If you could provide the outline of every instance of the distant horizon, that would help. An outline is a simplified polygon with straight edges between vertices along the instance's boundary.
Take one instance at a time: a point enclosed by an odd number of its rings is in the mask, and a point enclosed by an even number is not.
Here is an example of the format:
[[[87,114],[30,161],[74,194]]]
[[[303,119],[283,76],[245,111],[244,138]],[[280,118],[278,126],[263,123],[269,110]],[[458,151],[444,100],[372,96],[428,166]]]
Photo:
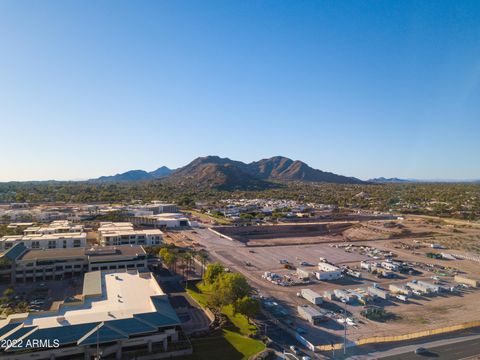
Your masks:
[[[103,176],[112,176],[125,173],[131,171],[141,171],[152,172],[162,167],[166,167],[171,170],[176,170],[188,164],[186,163],[182,165],[174,167],[172,167],[165,165],[160,165],[156,167],[143,169],[139,168],[133,168],[122,171],[118,171],[113,173],[105,173],[98,176],[95,176],[83,178],[80,177],[67,179],[58,179],[54,178],[42,179],[14,180],[0,181],[0,183],[17,182],[46,182],[50,181],[65,182],[84,182],[90,180],[99,178]],[[466,183],[480,181],[480,178],[463,179],[457,178],[407,178],[396,176],[384,176],[382,175],[373,177],[365,178],[358,177],[354,175],[339,173],[335,174],[358,178],[358,179],[365,181],[381,178],[390,179],[396,179],[415,182],[429,182]],[[329,170],[318,168],[307,163],[307,165],[319,170],[330,172]],[[226,158],[237,161],[242,161],[226,156],[221,156],[222,158]],[[260,160],[262,159],[256,159],[251,161],[245,162],[247,163]],[[205,155],[208,156],[218,156],[216,155]],[[291,159],[296,160],[302,161],[301,159]],[[278,157],[283,155],[274,155]],[[271,156],[270,158],[275,156]]]
[[[166,2],[147,0],[143,2],[94,1],[74,2],[45,1],[28,3],[6,0],[0,2],[0,79],[2,154],[0,158],[0,182],[15,181],[88,179],[138,169],[153,169],[164,164],[172,169],[182,166],[201,154],[212,154],[248,162],[278,154],[303,161],[314,168],[360,179],[397,177],[403,179],[480,179],[478,135],[480,131],[480,1],[441,1],[361,2],[350,0],[340,2],[320,1],[257,1],[223,2],[190,0]]]

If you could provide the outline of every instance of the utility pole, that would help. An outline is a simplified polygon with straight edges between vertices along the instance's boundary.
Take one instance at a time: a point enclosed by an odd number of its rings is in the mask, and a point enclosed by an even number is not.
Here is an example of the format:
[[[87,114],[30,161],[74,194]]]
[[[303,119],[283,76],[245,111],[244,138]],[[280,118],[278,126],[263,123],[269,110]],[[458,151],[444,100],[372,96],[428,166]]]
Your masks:
[[[345,301],[344,306],[344,342],[343,347],[344,359],[346,356],[346,351],[347,339],[347,309],[346,307],[347,305]]]
[[[99,336],[99,332],[100,328],[104,325],[104,322],[101,322],[100,324],[96,326],[95,330],[96,330],[97,343],[96,344],[96,354],[94,357],[95,360],[100,360],[101,358],[100,347],[99,345],[100,341]]]

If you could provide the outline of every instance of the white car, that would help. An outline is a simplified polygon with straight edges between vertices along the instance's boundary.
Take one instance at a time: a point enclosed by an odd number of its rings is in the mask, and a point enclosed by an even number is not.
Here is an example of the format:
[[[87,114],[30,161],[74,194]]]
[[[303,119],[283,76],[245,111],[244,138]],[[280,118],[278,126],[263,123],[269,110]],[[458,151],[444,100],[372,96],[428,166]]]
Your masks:
[[[293,345],[292,345],[289,347],[290,351],[291,351],[295,354],[299,354],[300,351],[299,348]]]

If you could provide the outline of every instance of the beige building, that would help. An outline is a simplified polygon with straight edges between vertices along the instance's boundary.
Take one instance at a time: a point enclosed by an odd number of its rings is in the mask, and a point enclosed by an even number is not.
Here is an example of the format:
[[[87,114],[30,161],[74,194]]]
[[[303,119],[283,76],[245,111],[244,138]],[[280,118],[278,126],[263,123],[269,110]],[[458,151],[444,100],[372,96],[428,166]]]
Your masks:
[[[98,240],[102,246],[134,245],[152,246],[161,244],[163,239],[163,233],[161,230],[157,229],[135,230],[132,223],[128,222],[102,222],[98,230]]]
[[[71,222],[64,220],[57,221],[54,221],[48,225],[32,226],[26,228],[23,235],[17,235],[5,236],[0,239],[0,250],[7,250],[20,243],[30,249],[45,249],[68,248],[78,248],[86,246],[86,234],[82,225],[72,224]]]
[[[456,275],[454,278],[454,281],[461,284],[465,284],[474,287],[479,287],[480,283],[480,279],[475,279],[460,275]]]
[[[87,272],[101,270],[101,271],[132,270],[147,271],[147,256],[142,246],[136,245],[129,245],[110,247],[52,249],[43,250],[39,249],[28,249],[22,244],[17,244],[0,257],[0,278],[5,283],[17,283],[38,282],[50,280],[60,280],[80,276]]]
[[[135,270],[130,271],[98,271],[85,274],[83,292],[76,300],[62,303],[57,310],[45,312],[14,314],[0,321],[0,341],[5,344],[0,355],[0,359],[10,360],[47,359],[91,359],[101,354],[101,359],[133,359],[144,360],[167,358],[192,354],[190,342],[182,340],[181,331],[181,323],[167,296],[160,287],[151,273],[140,273]]]

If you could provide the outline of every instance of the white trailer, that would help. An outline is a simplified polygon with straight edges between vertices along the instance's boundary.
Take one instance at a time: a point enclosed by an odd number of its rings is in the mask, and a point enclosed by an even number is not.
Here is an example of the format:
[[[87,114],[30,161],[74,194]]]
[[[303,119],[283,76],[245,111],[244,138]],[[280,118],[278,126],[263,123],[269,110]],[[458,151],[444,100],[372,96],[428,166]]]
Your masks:
[[[382,289],[377,287],[368,287],[368,291],[370,295],[376,296],[382,299],[389,299],[390,295],[389,295],[388,291]]]
[[[317,272],[315,272],[315,275],[318,280],[326,281],[333,280],[341,279],[342,275],[341,271],[329,271],[327,272],[321,271]]]
[[[404,285],[402,284],[390,284],[389,287],[390,292],[394,294],[399,294],[407,296],[411,296],[412,295],[412,291]]]
[[[301,289],[301,296],[308,301],[315,305],[320,305],[323,301],[323,300],[322,296],[310,289]]]

